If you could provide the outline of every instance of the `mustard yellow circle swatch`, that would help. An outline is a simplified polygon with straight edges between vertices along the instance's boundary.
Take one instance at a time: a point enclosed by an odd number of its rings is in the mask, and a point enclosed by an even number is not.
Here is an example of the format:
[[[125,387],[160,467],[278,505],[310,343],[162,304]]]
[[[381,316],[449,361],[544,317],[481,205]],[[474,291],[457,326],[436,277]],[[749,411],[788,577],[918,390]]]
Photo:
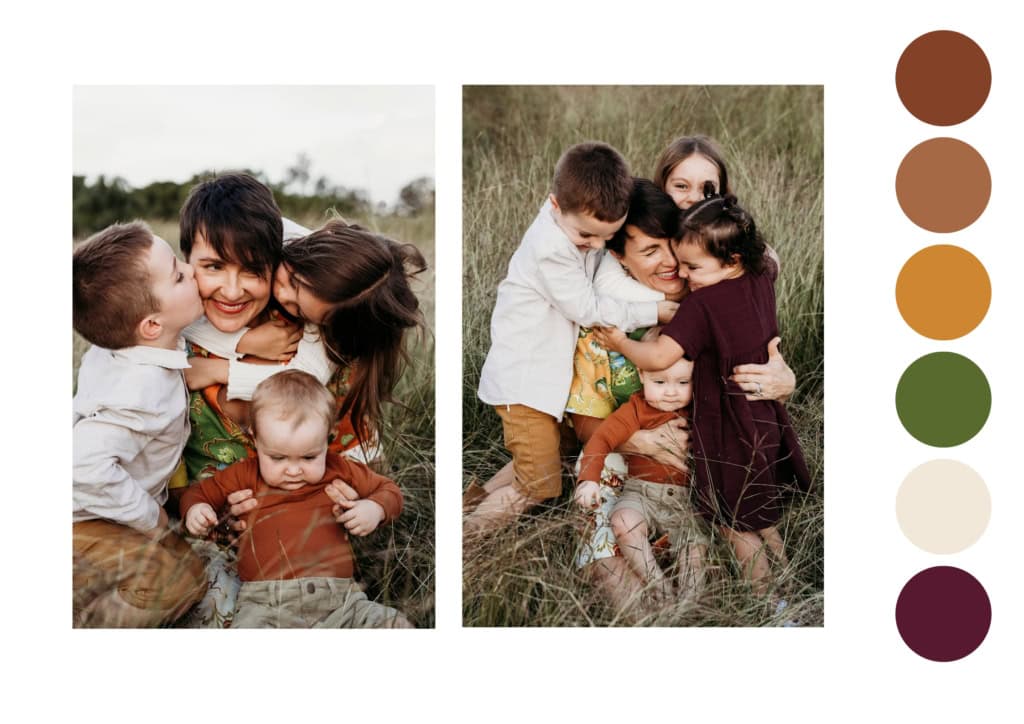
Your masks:
[[[962,337],[976,328],[986,315],[991,301],[991,284],[986,269],[976,257],[960,247],[949,245],[937,245],[920,250],[906,262],[898,277],[896,287],[896,299],[899,310],[906,323],[918,333],[931,339],[946,340]]]

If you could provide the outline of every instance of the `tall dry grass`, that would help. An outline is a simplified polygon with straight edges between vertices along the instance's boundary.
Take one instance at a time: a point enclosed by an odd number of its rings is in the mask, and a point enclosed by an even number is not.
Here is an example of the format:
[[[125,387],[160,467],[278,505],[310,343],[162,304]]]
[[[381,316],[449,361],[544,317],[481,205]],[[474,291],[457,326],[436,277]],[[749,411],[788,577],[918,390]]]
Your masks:
[[[418,627],[432,627],[435,621],[434,602],[435,539],[434,494],[434,280],[435,271],[434,214],[426,213],[411,218],[387,215],[345,219],[395,239],[416,245],[425,256],[428,266],[414,284],[426,321],[422,336],[408,340],[410,363],[394,392],[395,403],[386,405],[384,427],[381,435],[385,468],[381,472],[394,479],[403,492],[405,503],[403,513],[392,525],[384,527],[365,538],[351,538],[368,595],[373,599],[399,609]],[[151,220],[149,226],[181,256],[177,223]],[[76,381],[79,361],[90,344],[73,331],[72,373]],[[333,215],[327,209],[322,216],[294,219],[308,228],[317,228]]]
[[[706,134],[720,142],[734,190],[781,258],[781,275],[776,286],[784,356],[798,377],[797,390],[788,405],[818,490],[794,503],[781,523],[790,563],[781,578],[790,607],[785,616],[813,626],[823,622],[823,227],[823,95],[821,87],[548,87],[466,87],[463,98],[464,334],[464,479],[485,481],[510,459],[502,444],[501,425],[494,411],[477,399],[478,376],[489,346],[489,322],[498,284],[506,272],[508,261],[547,194],[554,164],[565,147],[584,140],[605,140],[623,153],[636,175],[652,177],[655,160],[671,140],[680,135]],[[515,528],[464,550],[464,623],[471,626],[682,625],[753,626],[779,624],[771,605],[753,595],[738,575],[728,547],[717,542],[710,556],[711,581],[696,607],[669,606],[659,611],[613,611],[573,565],[579,514],[571,507],[571,480],[567,475],[562,497],[519,521]]]

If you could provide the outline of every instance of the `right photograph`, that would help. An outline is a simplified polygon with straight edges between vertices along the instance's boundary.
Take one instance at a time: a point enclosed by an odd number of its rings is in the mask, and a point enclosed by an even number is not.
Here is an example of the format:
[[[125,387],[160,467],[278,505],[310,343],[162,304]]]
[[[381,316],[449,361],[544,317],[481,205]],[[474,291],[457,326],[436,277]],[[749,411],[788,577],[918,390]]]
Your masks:
[[[463,626],[663,626],[812,627],[824,626],[824,455],[823,86],[467,86],[463,88]]]

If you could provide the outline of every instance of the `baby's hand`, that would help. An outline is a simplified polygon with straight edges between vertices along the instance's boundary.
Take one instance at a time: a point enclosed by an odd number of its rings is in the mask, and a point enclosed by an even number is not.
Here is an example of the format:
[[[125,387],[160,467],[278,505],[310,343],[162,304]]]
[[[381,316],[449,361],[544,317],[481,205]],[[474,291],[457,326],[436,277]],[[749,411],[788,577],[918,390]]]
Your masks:
[[[597,508],[600,504],[600,487],[598,483],[594,481],[580,481],[576,486],[574,498],[577,504],[586,510],[592,510]]]
[[[187,530],[193,535],[204,538],[217,523],[217,517],[216,512],[208,503],[199,503],[188,509],[185,522]]]
[[[344,512],[336,518],[337,522],[343,525],[351,535],[364,536],[373,532],[385,518],[385,512],[382,506],[374,501],[366,499],[359,500],[339,500],[336,507],[344,508]]]
[[[620,351],[620,344],[628,338],[622,330],[615,327],[594,327],[593,330],[595,338],[600,345],[611,351]]]

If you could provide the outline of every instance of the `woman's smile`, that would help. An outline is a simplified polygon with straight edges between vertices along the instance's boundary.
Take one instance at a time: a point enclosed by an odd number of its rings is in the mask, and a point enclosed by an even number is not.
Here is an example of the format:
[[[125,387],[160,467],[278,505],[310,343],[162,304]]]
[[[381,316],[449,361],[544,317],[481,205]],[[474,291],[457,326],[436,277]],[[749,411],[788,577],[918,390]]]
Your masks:
[[[235,332],[248,325],[265,309],[269,301],[271,287],[269,271],[265,276],[261,276],[233,261],[223,259],[207,241],[201,232],[197,232],[190,255],[200,295],[207,318],[218,330],[225,332]]]

